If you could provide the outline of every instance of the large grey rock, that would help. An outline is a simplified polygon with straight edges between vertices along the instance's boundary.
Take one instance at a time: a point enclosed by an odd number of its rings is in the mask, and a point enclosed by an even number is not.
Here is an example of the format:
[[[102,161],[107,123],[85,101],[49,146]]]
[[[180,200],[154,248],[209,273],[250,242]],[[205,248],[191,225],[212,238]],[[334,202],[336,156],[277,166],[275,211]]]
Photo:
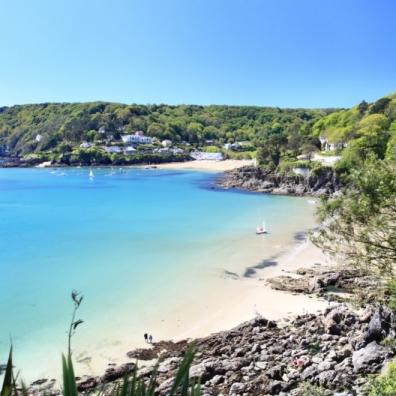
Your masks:
[[[135,367],[135,363],[126,363],[116,367],[110,367],[106,369],[105,374],[101,377],[102,382],[110,382],[123,377],[132,373]]]
[[[337,308],[336,308],[334,309],[333,309],[327,313],[323,320],[324,328],[325,326],[325,331],[329,334],[336,335],[340,335],[342,329],[340,324],[343,317],[343,313]]]
[[[367,331],[364,336],[364,340],[368,343],[372,341],[375,341],[379,342],[386,337],[389,332],[392,319],[392,315],[390,311],[380,306],[374,313],[369,323]]]
[[[233,383],[230,388],[230,394],[237,394],[241,393],[245,390],[246,386],[245,384],[236,382],[238,383]]]
[[[372,373],[377,371],[382,365],[386,359],[389,353],[388,349],[380,345],[373,341],[363,348],[359,350],[354,352],[352,356],[352,361],[354,372],[359,373]]]
[[[317,377],[318,381],[320,385],[326,385],[331,384],[331,383],[334,379],[336,375],[336,372],[333,370],[328,370],[320,373]]]

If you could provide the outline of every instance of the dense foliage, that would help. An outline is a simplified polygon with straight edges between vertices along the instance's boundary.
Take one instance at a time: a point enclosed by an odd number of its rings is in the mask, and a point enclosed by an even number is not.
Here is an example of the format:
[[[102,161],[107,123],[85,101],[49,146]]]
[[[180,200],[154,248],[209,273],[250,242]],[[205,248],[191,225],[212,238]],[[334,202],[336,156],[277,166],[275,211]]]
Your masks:
[[[46,155],[61,162],[67,157],[66,161],[79,154],[75,150],[81,142],[91,142],[98,146],[120,141],[120,136],[140,130],[149,136],[160,140],[169,139],[178,144],[187,143],[195,147],[210,144],[220,148],[226,142],[246,141],[248,149],[252,150],[270,137],[279,137],[280,142],[289,135],[290,146],[296,149],[310,134],[315,121],[328,114],[331,110],[284,109],[264,107],[206,106],[130,105],[95,102],[89,103],[24,105],[0,109],[0,146],[9,150],[10,155],[23,156],[27,154]],[[97,148],[96,153],[97,161],[113,162],[112,157]],[[40,134],[40,142],[35,138]]]
[[[0,154],[22,157],[30,164],[50,160],[56,163],[73,164],[97,164],[155,162],[163,162],[164,154],[158,155],[152,147],[142,147],[131,156],[106,152],[105,147],[120,144],[122,135],[141,131],[146,135],[156,139],[158,144],[165,139],[171,140],[174,145],[183,149],[184,155],[178,158],[173,155],[165,160],[183,160],[191,149],[198,148],[208,152],[222,151],[224,143],[244,142],[238,150],[228,151],[227,155],[232,158],[251,158],[257,155],[258,162],[263,166],[275,169],[282,163],[292,163],[303,153],[310,159],[311,154],[324,148],[323,139],[333,144],[332,151],[344,152],[338,168],[340,174],[347,175],[350,169],[359,166],[369,153],[373,152],[379,159],[396,157],[396,94],[380,99],[371,104],[364,101],[350,109],[336,111],[332,109],[285,109],[266,107],[240,106],[148,105],[130,105],[100,102],[84,103],[61,103],[13,106],[0,108]],[[89,142],[93,147],[85,148],[79,147],[82,142]]]
[[[396,362],[394,360],[388,364],[385,372],[381,375],[376,378],[371,384],[369,392],[369,396],[392,396],[396,395]]]
[[[323,136],[340,147],[340,152],[343,147],[347,146],[342,152],[342,159],[337,165],[337,169],[341,175],[348,176],[350,169],[356,169],[362,166],[365,161],[370,155],[374,155],[378,159],[387,159],[391,160],[396,158],[396,93],[387,97],[382,98],[371,104],[364,101],[351,109],[335,112],[319,120],[313,127],[313,134],[316,136]]]
[[[348,139],[348,146],[341,153],[341,159],[336,165],[336,169],[345,186],[337,196],[325,198],[319,208],[319,218],[323,225],[314,239],[319,246],[335,255],[346,265],[352,265],[367,273],[386,278],[383,287],[378,286],[378,299],[382,302],[386,302],[392,310],[396,307],[395,267],[396,257],[396,94],[388,97],[380,99],[371,105],[365,102],[352,109],[334,113],[318,121],[314,127],[314,133],[329,136],[336,136],[340,139]]]
[[[325,249],[339,256],[345,261],[366,271],[393,277],[396,260],[396,163],[392,161],[378,160],[372,158],[367,160],[363,167],[351,171],[348,187],[344,189],[341,194],[325,201],[320,208],[320,219],[326,223],[320,230],[315,240]]]

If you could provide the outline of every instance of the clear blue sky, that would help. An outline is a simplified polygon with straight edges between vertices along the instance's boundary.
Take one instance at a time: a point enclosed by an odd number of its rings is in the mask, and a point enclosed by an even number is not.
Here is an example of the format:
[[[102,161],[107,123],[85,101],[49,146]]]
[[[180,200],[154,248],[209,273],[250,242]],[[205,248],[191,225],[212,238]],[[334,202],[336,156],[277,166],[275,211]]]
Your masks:
[[[295,107],[320,107],[351,106],[363,99],[372,100],[396,90],[396,1],[391,0],[89,0],[0,0],[0,105],[58,101],[82,101],[101,100],[134,103],[250,104]]]

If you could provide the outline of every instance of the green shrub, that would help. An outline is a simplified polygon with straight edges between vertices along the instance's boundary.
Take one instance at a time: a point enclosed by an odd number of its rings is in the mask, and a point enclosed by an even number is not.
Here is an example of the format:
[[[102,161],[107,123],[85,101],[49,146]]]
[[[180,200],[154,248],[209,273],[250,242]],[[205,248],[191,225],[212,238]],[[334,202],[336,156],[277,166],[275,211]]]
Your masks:
[[[304,383],[299,389],[300,391],[299,396],[329,396],[333,394],[334,393],[322,387],[308,383]]]
[[[396,361],[394,360],[388,364],[387,368],[384,374],[379,375],[378,377],[373,380],[370,386],[369,392],[369,396],[392,396],[396,395]]]
[[[389,280],[386,286],[387,304],[392,310],[396,310],[396,279],[394,276],[393,278]]]

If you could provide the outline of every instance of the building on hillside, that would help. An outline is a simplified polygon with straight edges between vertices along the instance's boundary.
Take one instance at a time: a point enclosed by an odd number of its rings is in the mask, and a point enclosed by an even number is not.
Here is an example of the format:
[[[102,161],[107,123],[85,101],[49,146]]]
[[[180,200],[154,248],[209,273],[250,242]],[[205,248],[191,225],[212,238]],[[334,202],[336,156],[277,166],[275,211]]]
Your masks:
[[[176,147],[174,148],[171,149],[171,150],[173,154],[183,154],[184,152],[184,150],[180,148]]]
[[[106,150],[105,151],[109,153],[121,153],[122,151],[122,149],[118,146],[107,146],[103,148]]]
[[[36,143],[37,142],[40,142],[42,139],[42,135],[41,134],[37,134],[35,138]]]
[[[342,150],[342,149],[347,147],[347,143],[342,141],[343,142],[331,142],[326,138],[322,136],[319,137],[319,138],[321,145],[322,152],[323,151],[331,151]]]
[[[172,145],[172,141],[168,139],[166,139],[162,141],[161,144],[164,147],[170,147]]]
[[[102,134],[106,134],[106,131],[104,126],[103,126],[99,128],[98,133]]]
[[[85,149],[91,148],[93,145],[92,143],[86,142],[82,142],[79,147]]]
[[[9,147],[6,145],[0,145],[0,156],[8,156],[9,154]]]
[[[232,150],[236,151],[240,149],[241,149],[241,144],[237,142],[233,143],[226,143],[223,147],[227,150]]]
[[[134,154],[137,150],[132,146],[128,146],[124,149],[124,153],[128,155],[130,154]]]
[[[299,175],[304,177],[308,177],[310,175],[311,171],[309,168],[305,167],[296,167],[292,169],[292,170],[294,174]]]
[[[144,135],[142,131],[138,131],[133,134],[127,135],[122,135],[121,138],[124,144],[136,144],[134,145],[143,144],[152,144],[153,142],[153,138]]]
[[[224,159],[223,154],[219,152],[215,153],[211,153],[196,151],[190,153],[190,157],[194,159],[195,160],[209,160],[220,161]]]

